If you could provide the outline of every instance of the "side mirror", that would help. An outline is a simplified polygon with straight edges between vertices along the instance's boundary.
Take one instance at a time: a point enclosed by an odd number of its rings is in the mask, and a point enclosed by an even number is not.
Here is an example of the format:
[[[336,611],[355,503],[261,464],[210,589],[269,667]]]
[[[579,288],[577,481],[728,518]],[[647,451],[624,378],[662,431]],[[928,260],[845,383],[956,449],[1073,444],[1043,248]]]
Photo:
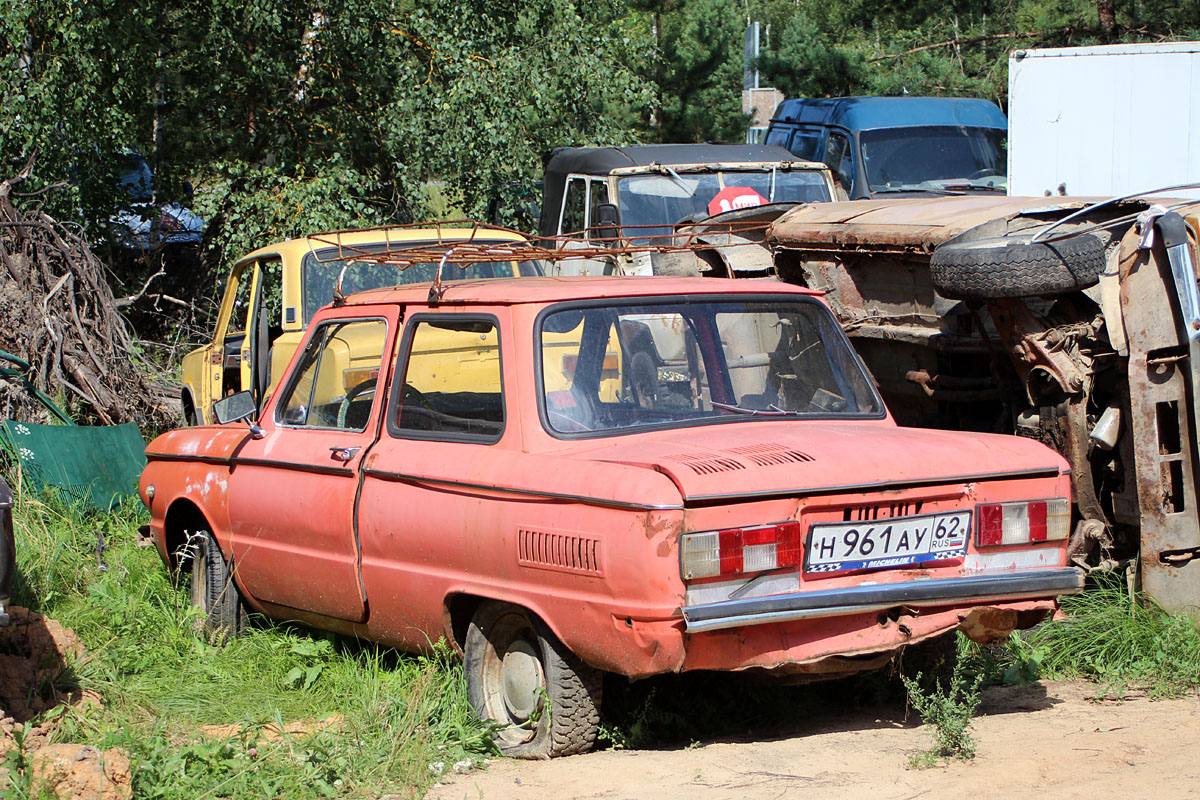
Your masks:
[[[213,415],[219,425],[249,419],[257,410],[251,391],[242,391],[216,401],[213,405]]]
[[[615,204],[609,203],[604,203],[596,206],[593,212],[593,224],[590,231],[590,238],[610,247],[616,246],[620,238],[621,225],[619,208]]]

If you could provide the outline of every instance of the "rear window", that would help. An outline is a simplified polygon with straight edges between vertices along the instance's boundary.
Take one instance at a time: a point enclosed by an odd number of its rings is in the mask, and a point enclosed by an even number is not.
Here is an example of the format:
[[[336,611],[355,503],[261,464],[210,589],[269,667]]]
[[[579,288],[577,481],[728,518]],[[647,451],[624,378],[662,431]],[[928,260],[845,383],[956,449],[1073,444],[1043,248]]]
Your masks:
[[[650,427],[675,427],[778,419],[878,417],[884,413],[882,404],[838,323],[824,306],[811,299],[750,300],[739,298],[668,304],[597,304],[551,311],[543,316],[539,332],[542,399],[547,430],[559,435],[610,433]]]

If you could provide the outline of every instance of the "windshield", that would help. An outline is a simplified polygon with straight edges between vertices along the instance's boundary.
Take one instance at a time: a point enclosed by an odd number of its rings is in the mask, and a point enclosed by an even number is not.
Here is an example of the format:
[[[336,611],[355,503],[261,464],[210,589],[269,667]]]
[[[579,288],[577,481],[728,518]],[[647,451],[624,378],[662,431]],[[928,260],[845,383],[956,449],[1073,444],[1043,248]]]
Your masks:
[[[346,270],[342,287],[344,295],[371,289],[433,281],[437,275],[438,263],[420,263],[405,267],[367,262],[352,262]],[[334,259],[336,248],[306,254],[303,264],[304,325],[318,309],[331,302],[339,274],[346,262]],[[487,262],[471,263],[464,266],[451,260],[443,267],[443,280],[506,278],[542,275],[540,262]],[[384,249],[384,245],[356,245],[354,249],[368,252]],[[430,242],[413,242],[413,246],[429,246]]]
[[[818,202],[831,200],[823,172],[818,170],[767,170],[748,171],[692,172],[632,175],[618,179],[618,196],[625,236],[642,245],[652,236],[671,234],[673,225],[686,217],[697,215],[701,218],[726,211],[774,202]]]
[[[954,189],[974,189],[1004,191],[1007,185],[1006,132],[1001,129],[955,126],[918,126],[864,131],[860,134],[861,150],[870,192],[876,193]]]
[[[629,304],[565,308],[544,315],[538,333],[541,363],[541,391],[546,423],[552,433],[626,432],[640,428],[726,423],[756,419],[856,418],[882,416],[883,406],[839,325],[825,307],[811,298],[717,299],[697,303]]]

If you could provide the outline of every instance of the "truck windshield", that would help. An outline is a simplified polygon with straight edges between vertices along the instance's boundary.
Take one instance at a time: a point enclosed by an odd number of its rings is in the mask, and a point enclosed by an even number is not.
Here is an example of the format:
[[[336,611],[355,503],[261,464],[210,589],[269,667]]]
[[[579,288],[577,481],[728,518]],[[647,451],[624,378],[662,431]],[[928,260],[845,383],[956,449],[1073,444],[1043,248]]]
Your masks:
[[[705,302],[571,306],[543,315],[538,334],[541,369],[540,391],[546,425],[552,434],[567,435],[774,419],[879,417],[884,408],[838,323],[823,305],[809,298],[775,299],[715,298]]]
[[[632,175],[618,179],[618,195],[624,234],[636,243],[645,244],[651,236],[671,235],[673,225],[686,217],[697,215],[701,218],[726,211],[774,202],[828,202],[831,198],[823,171],[808,169],[760,169]]]
[[[371,289],[433,281],[437,275],[438,263],[419,263],[403,268],[397,265],[366,262],[353,262],[346,270],[342,286],[344,295]],[[337,251],[324,250],[306,254],[303,263],[303,296],[305,325],[315,312],[332,301],[335,287],[345,261],[334,260]],[[448,260],[443,270],[443,280],[506,278],[542,275],[540,262],[483,262],[464,265]],[[369,252],[373,249],[383,250],[382,245],[356,245],[354,249]],[[429,246],[429,242],[415,242],[414,245]]]
[[[870,193],[964,189],[1004,192],[1007,185],[1006,132],[1000,129],[957,126],[915,126],[863,131],[860,135],[861,151]]]

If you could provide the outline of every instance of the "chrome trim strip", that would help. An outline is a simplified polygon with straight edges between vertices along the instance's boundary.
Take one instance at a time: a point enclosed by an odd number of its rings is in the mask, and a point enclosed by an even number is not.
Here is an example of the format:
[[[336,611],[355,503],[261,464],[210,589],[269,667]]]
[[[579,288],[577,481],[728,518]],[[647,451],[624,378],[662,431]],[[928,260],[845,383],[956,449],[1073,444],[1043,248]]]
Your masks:
[[[863,491],[877,492],[948,484],[1010,479],[1049,477],[1058,477],[1062,474],[1056,466],[1042,469],[960,476],[947,476],[927,479],[890,481],[873,483],[824,486],[752,492],[741,492],[734,494],[704,495],[691,496],[686,499],[688,505],[746,499],[761,499],[773,497],[805,497]]]
[[[227,466],[232,464],[232,459],[226,457],[208,456],[193,454],[165,453],[155,452],[147,450],[145,454],[148,460],[177,461],[192,461],[196,462]]]
[[[386,480],[409,483],[428,483],[474,490],[495,492],[549,500],[579,502],[601,506],[642,511],[665,510],[683,510],[683,504],[662,504],[658,505],[634,503],[588,496],[557,493],[523,489],[407,474],[367,468],[363,470],[364,474]]]
[[[221,457],[197,455],[159,453],[147,451],[146,455],[148,459],[171,461],[194,462],[233,467],[241,465],[266,467],[333,475],[354,477],[355,472],[352,468],[331,466],[326,466],[297,462],[235,457]]]
[[[839,616],[886,609],[897,606],[936,606],[983,600],[1006,602],[1024,599],[1045,598],[1083,591],[1084,571],[1074,567],[1066,567],[883,584],[861,585],[845,588],[794,593],[712,603],[682,608],[687,632],[696,633],[750,625]]]
[[[354,477],[356,473],[353,468],[338,466],[326,466],[300,462],[283,461],[266,459],[234,457],[231,461],[233,466],[255,466],[338,476],[343,477]]]

